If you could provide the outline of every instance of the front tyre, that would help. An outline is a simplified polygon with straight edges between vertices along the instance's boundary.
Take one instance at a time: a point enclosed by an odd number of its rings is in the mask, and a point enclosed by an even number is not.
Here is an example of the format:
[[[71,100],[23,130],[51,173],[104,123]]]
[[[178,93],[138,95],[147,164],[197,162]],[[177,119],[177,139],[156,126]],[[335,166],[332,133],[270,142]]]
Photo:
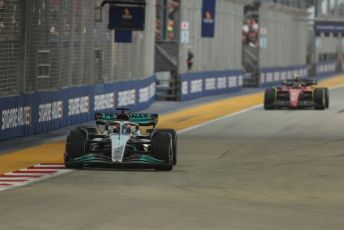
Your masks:
[[[68,168],[79,169],[83,167],[83,165],[84,164],[71,162],[73,158],[81,156],[85,154],[86,150],[86,134],[79,129],[75,129],[77,130],[71,130],[67,137],[66,144],[64,159],[64,161],[66,168]]]
[[[177,134],[175,130],[173,129],[158,129],[155,131],[155,135],[160,132],[163,132],[170,133],[172,137],[172,142],[173,158],[173,165],[175,166],[177,163]]]
[[[166,163],[156,166],[155,169],[159,171],[171,171],[173,168],[173,153],[172,140],[172,136],[170,133],[166,132],[159,132],[153,136],[152,145],[153,143],[153,156],[157,159],[162,160]]]

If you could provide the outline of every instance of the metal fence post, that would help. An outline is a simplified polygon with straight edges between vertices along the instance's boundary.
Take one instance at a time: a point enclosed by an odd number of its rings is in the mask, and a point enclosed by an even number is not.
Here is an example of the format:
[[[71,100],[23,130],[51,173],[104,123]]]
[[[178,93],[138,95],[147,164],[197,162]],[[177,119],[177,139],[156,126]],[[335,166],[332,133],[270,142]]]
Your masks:
[[[25,14],[25,19],[24,36],[24,61],[23,72],[22,87],[22,93],[25,93],[26,91],[26,85],[27,67],[27,56],[28,38],[28,34],[27,36],[28,30],[28,18],[29,4],[29,0],[25,0],[24,10]]]

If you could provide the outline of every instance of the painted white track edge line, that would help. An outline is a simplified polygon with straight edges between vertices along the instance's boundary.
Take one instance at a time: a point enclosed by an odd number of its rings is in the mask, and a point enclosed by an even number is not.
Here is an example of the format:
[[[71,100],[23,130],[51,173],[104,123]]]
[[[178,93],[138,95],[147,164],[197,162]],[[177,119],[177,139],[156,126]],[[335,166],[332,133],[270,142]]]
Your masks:
[[[256,109],[260,107],[262,107],[263,104],[258,104],[260,105],[257,105],[241,110],[237,112],[231,113],[224,116],[219,117],[202,123],[200,124],[195,125],[181,130],[176,132],[179,134],[190,131],[209,124],[225,119],[242,114],[252,110]]]

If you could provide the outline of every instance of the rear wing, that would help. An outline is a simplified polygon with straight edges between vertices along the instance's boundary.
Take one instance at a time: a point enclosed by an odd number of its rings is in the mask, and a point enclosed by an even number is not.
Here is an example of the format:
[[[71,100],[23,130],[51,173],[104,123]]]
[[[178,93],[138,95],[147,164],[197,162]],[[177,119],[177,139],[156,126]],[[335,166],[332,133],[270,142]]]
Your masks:
[[[116,121],[121,120],[133,122],[138,124],[141,126],[156,126],[156,125],[158,121],[158,114],[135,113],[125,114],[104,113],[96,113],[95,115],[95,119],[98,123],[99,122]]]
[[[317,80],[308,78],[302,78],[298,80],[292,79],[285,80],[284,79],[283,84],[289,86],[287,85],[292,85],[296,83],[298,83],[306,86],[310,86],[317,85]]]

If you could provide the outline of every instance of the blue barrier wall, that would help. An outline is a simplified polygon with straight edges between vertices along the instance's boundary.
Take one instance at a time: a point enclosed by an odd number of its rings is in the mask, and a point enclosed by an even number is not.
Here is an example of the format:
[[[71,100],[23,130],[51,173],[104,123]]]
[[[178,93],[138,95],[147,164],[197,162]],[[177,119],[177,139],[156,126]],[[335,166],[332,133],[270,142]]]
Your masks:
[[[298,66],[286,67],[282,67],[262,68],[261,71],[261,79],[260,77],[261,86],[270,86],[275,85],[280,82],[287,79],[291,79],[292,78],[294,74],[299,74],[302,76],[306,76],[308,75],[307,71],[309,66],[305,65],[300,65]],[[331,76],[332,76],[339,73],[337,72],[336,71],[336,62],[334,61],[329,61],[325,62],[321,62],[317,63],[316,72],[317,70],[317,76],[315,77],[319,78]]]
[[[181,99],[182,101],[195,99],[200,97],[216,95],[229,93],[242,90],[243,81],[242,72],[239,70],[225,70],[223,71],[214,71],[200,72],[184,73],[180,75],[181,83]]]
[[[307,65],[297,65],[299,66],[283,67],[278,67],[262,68],[261,71],[260,82],[261,86],[270,86],[275,85],[283,80],[292,79],[294,74],[298,74],[302,76],[306,76],[308,75],[307,70]]]
[[[199,72],[185,73],[181,74],[181,101],[196,99],[201,97],[230,93],[242,90],[243,80],[242,72],[239,70],[228,70],[226,71],[215,71]],[[308,65],[296,65],[298,66],[282,67],[277,67],[261,68],[260,85],[264,87],[272,86],[281,83],[282,80],[292,79],[295,74],[298,74],[302,76],[308,76]],[[335,67],[337,63],[333,62],[323,62],[317,64],[317,76],[318,78],[329,76],[336,74]]]
[[[321,62],[317,63],[316,72],[317,72],[317,76],[321,77],[326,76],[333,75],[337,73],[336,70],[336,61],[328,61],[324,62]]]
[[[155,101],[155,75],[146,79],[136,81],[120,82],[111,84],[68,88],[54,91],[30,93],[11,97],[0,98],[0,112],[1,116],[0,123],[0,140],[23,136],[38,134],[64,127],[93,120],[95,112],[111,112],[117,107],[128,107],[133,111],[137,111],[146,108]]]

